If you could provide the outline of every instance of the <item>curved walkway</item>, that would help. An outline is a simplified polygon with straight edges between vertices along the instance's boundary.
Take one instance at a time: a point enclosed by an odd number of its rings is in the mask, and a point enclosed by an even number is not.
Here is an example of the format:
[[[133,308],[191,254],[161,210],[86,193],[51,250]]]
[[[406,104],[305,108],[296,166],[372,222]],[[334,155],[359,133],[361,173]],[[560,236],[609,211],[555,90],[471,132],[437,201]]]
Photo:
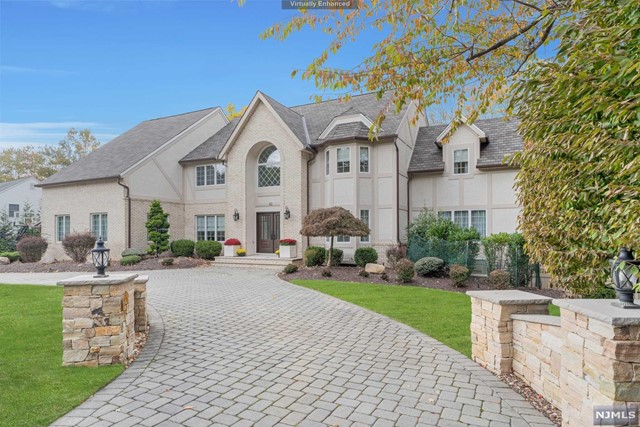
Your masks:
[[[115,425],[256,426],[287,425],[312,426],[417,426],[551,426],[550,422],[497,378],[465,357],[427,336],[388,318],[322,294],[281,281],[269,270],[213,267],[208,269],[156,271],[151,273],[148,289],[152,330],[149,341],[140,358],[116,380],[52,425],[105,426]]]

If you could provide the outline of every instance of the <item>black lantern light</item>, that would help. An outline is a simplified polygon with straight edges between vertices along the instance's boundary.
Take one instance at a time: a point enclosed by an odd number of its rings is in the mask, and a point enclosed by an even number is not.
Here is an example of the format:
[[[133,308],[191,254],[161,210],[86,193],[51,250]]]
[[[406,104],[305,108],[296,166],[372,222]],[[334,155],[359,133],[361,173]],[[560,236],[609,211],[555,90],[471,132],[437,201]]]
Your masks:
[[[239,213],[237,209],[234,209],[233,218],[234,221],[238,221],[240,218],[240,217]]]
[[[286,220],[290,219],[291,215],[290,211],[288,207],[289,206],[286,206],[284,212],[284,219]]]
[[[92,251],[92,257],[93,263],[97,270],[96,278],[109,277],[105,274],[105,270],[109,263],[110,257],[110,250],[104,246],[104,242],[100,236],[97,242],[95,247]]]
[[[638,266],[640,266],[640,260],[635,260],[632,251],[626,248],[621,248],[618,258],[611,261],[611,273],[613,281],[619,300],[613,303],[615,306],[627,309],[639,309],[640,305],[634,304],[634,288],[638,281]]]

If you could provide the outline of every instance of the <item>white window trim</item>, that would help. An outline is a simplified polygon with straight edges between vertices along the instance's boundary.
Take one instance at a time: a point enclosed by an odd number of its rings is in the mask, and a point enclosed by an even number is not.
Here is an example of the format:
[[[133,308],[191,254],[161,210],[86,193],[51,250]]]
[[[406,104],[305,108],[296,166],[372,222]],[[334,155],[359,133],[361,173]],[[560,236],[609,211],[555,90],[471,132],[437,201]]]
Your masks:
[[[485,236],[480,237],[485,237],[489,235],[488,230],[488,209],[471,209],[467,210],[463,209],[453,209],[451,210],[447,209],[445,210],[438,210],[438,216],[440,212],[449,212],[451,216],[449,220],[455,224],[455,211],[462,212],[466,212],[467,214],[468,228],[474,228],[472,222],[472,216],[471,211],[485,211]]]
[[[60,215],[55,215],[55,236],[56,242],[62,242],[64,238],[65,237],[71,233],[71,215],[69,214],[58,214]],[[64,217],[69,217],[69,230],[66,230],[66,225],[64,221],[63,222],[63,235],[62,239],[59,239],[58,228],[58,219],[61,218],[66,218]]]
[[[371,209],[360,209],[359,211],[360,215],[359,217],[362,221],[362,213],[363,211],[367,211],[367,215],[368,221],[367,220],[367,225],[371,230]],[[371,234],[368,234],[370,235],[360,237],[360,242],[363,243],[371,243]]]
[[[201,165],[196,166],[195,171],[195,183],[196,187],[205,187],[218,186],[222,186],[226,184],[226,166],[221,163],[215,163],[211,164]],[[212,166],[213,168],[214,180],[214,184],[207,184],[207,166]],[[217,172],[218,168],[224,168],[225,176],[225,183],[218,183]],[[198,184],[198,168],[204,168],[204,184]]]
[[[267,191],[263,189],[274,189],[282,187],[282,159],[281,154],[278,147],[272,144],[269,144],[261,150],[258,154],[258,159],[256,169],[256,188],[260,191]],[[276,148],[274,152],[277,152],[279,157],[278,166],[280,185],[276,185],[260,186],[260,166],[268,166],[268,158],[266,163],[260,163],[260,158],[265,150],[266,150],[272,146]]]
[[[224,218],[226,216],[223,214],[204,214],[200,215],[195,215],[194,226],[195,229],[194,240],[199,242],[198,237],[198,218],[203,216],[205,227],[205,240],[212,231],[216,238],[214,241],[222,242],[226,239],[217,240],[219,232],[218,221],[220,217]],[[211,231],[207,229],[207,218],[215,216],[215,230]],[[225,220],[225,238],[226,236],[226,218]]]
[[[462,175],[468,175],[470,172],[470,150],[467,148],[462,148],[458,149],[454,149],[452,152],[452,174],[457,176]],[[455,157],[455,153],[458,151],[466,151],[467,153],[467,162],[466,160],[467,166],[467,171],[465,172],[456,172],[456,170],[455,163],[456,165]]]
[[[329,176],[331,172],[331,171],[330,150],[328,148],[325,152],[325,176]]]
[[[351,173],[352,167],[351,169],[352,164],[351,159],[351,147],[338,147],[336,150],[336,173],[339,174],[347,174]],[[348,154],[349,170],[345,172],[340,172],[339,169],[338,164],[339,160],[339,156],[338,154],[340,150],[347,150]]]
[[[93,235],[97,238],[102,237],[104,242],[108,242],[108,233],[109,229],[108,222],[108,213],[106,212],[98,212],[96,213],[91,213],[90,216],[90,227],[92,234],[93,232],[93,217],[96,215],[100,216],[99,221],[99,227],[100,229],[98,235]],[[104,230],[102,230],[102,215],[105,215],[107,220],[107,234],[105,237],[104,233]]]
[[[371,150],[369,146],[360,146],[358,150],[358,169],[359,173],[367,174],[371,173]],[[360,152],[363,148],[367,150],[367,171],[362,171],[361,168],[361,163]]]

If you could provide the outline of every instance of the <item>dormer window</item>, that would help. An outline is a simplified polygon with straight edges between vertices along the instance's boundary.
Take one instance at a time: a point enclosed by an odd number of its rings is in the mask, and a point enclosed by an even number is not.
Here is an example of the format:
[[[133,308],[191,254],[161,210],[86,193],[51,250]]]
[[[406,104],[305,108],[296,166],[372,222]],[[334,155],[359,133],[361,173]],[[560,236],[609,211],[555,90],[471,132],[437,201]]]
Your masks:
[[[453,175],[465,174],[469,173],[469,149],[457,149],[459,150],[454,150],[453,155],[454,160],[453,167]]]
[[[226,176],[226,167],[222,164],[212,164],[210,165],[196,166],[196,186],[200,187],[201,186],[220,185],[225,184]]]

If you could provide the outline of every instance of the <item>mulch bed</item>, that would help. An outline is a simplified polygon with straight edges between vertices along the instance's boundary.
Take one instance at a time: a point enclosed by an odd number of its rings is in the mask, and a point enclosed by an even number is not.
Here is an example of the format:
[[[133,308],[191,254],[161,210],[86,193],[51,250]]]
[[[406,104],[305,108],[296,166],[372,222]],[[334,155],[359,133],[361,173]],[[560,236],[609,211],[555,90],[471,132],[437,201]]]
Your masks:
[[[69,260],[51,263],[26,263],[16,262],[6,265],[0,265],[0,273],[32,273],[55,272],[96,272],[95,267],[89,263],[79,264]],[[122,266],[117,262],[113,262],[106,270],[111,272],[120,271],[162,270],[204,267],[211,265],[210,261],[200,259],[184,257],[175,257],[172,265],[165,266],[161,262],[163,258],[150,257],[142,260],[140,263],[128,266]]]
[[[486,278],[471,276],[464,287],[458,287],[453,284],[452,280],[447,277],[421,277],[416,275],[411,283],[406,284],[400,282],[397,278],[397,274],[393,270],[388,268],[385,270],[388,276],[388,280],[384,281],[381,274],[371,274],[367,277],[363,277],[358,275],[360,268],[353,266],[339,266],[330,268],[332,275],[328,277],[321,276],[326,267],[310,267],[312,268],[301,267],[296,273],[288,274],[280,273],[279,275],[282,279],[287,280],[301,279],[304,280],[330,280],[392,285],[411,286],[415,286],[463,293],[470,290],[491,290],[496,288],[491,286]],[[565,298],[565,292],[557,289],[538,289],[534,287],[521,288],[524,291],[542,295],[554,298]]]

